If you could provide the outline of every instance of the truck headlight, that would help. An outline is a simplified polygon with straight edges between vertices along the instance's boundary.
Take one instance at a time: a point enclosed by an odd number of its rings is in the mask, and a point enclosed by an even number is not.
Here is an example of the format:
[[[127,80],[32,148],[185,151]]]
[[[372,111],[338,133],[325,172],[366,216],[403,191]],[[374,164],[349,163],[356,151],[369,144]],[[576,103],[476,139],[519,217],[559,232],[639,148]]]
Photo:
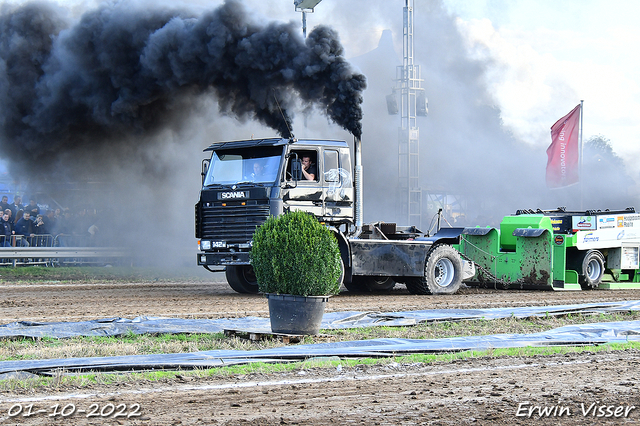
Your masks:
[[[200,250],[210,250],[211,248],[211,241],[207,240],[202,240],[199,242]]]

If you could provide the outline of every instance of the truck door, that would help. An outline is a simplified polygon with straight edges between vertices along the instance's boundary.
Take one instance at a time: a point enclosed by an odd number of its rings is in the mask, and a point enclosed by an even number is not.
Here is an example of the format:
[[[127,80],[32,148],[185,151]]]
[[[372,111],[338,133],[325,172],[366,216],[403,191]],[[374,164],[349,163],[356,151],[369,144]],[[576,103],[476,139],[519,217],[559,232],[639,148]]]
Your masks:
[[[351,183],[351,177],[350,170],[344,166],[350,167],[350,165],[345,165],[341,164],[339,152],[337,149],[324,149],[323,154],[322,170],[323,192],[322,196],[323,202],[323,216],[327,218],[341,218],[350,219],[352,214],[352,207],[353,189]]]
[[[282,191],[283,207],[285,211],[305,211],[313,214],[318,217],[321,217],[323,213],[323,199],[322,182],[320,170],[318,163],[319,156],[317,150],[307,149],[295,149],[290,152],[285,173],[285,187]],[[310,163],[310,167],[307,171],[307,175],[313,175],[313,179],[309,180],[302,174],[295,179],[291,174],[292,166],[292,162],[296,160],[307,161],[307,158]]]

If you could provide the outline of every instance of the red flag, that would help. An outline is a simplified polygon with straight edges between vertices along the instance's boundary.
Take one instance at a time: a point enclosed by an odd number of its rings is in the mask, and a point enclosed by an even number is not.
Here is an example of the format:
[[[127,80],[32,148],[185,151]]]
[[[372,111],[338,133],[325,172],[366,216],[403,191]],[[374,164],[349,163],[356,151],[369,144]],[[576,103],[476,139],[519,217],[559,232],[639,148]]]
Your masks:
[[[548,160],[546,172],[546,180],[548,188],[557,188],[571,185],[579,182],[579,122],[581,105],[577,105],[573,110],[554,124],[551,128],[551,134],[552,142],[547,150]]]

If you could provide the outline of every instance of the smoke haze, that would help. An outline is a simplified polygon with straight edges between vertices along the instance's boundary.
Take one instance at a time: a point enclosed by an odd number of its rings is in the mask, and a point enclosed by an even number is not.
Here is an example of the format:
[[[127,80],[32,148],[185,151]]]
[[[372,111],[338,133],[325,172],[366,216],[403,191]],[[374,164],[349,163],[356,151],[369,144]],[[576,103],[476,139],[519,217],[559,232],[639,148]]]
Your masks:
[[[119,188],[98,195],[104,203],[112,194],[119,199],[117,206],[135,206],[144,211],[143,222],[164,223],[166,235],[172,234],[171,223],[152,220],[161,208],[159,218],[170,216],[176,205],[166,197],[179,183],[185,171],[183,153],[173,153],[172,142],[190,136],[197,141],[202,136],[187,129],[196,119],[230,116],[243,123],[258,123],[287,138],[295,110],[318,111],[352,134],[360,136],[365,77],[353,71],[344,58],[344,52],[335,30],[325,26],[314,27],[305,41],[296,24],[253,19],[240,0],[228,0],[215,9],[199,14],[183,9],[130,2],[106,3],[72,21],[67,10],[53,4],[36,2],[15,6],[3,5],[0,20],[0,153],[8,161],[12,175],[19,179],[29,179],[32,191],[36,181],[74,182],[80,179],[113,182]],[[136,215],[136,228],[115,220],[119,229],[131,236],[140,232],[140,216]],[[201,112],[197,109],[207,104],[206,98],[215,98],[217,113]],[[199,174],[199,164],[189,172]],[[198,154],[211,140],[190,155]],[[192,229],[193,216],[186,220]]]
[[[0,152],[11,164],[13,174],[27,180],[77,181],[90,179],[108,183],[108,191],[96,191],[90,202],[108,204],[118,219],[112,230],[161,264],[184,255],[186,265],[196,265],[193,208],[198,196],[202,150],[214,141],[288,134],[288,124],[297,137],[350,139],[350,134],[362,134],[365,194],[364,221],[382,220],[408,224],[398,211],[398,131],[400,117],[388,115],[385,100],[394,85],[395,68],[402,61],[402,2],[324,1],[307,18],[310,36],[303,41],[299,19],[290,2],[257,1],[190,1],[190,8],[142,2],[111,2],[77,15],[62,7],[42,2],[0,7]],[[429,104],[429,115],[418,119],[420,139],[420,186],[425,192],[423,203],[423,229],[440,203],[451,204],[454,212],[466,215],[468,225],[496,225],[499,218],[523,208],[581,208],[576,188],[550,192],[544,185],[547,139],[534,146],[520,141],[503,126],[498,109],[485,81],[492,60],[472,58],[454,19],[437,0],[421,0],[415,7],[415,62],[420,65]],[[618,188],[599,187],[585,196],[584,208],[623,208],[631,205],[624,185]],[[579,99],[563,86],[555,91]],[[284,121],[277,104],[286,112]],[[390,30],[381,41],[383,29]]]
[[[429,104],[429,116],[417,118],[420,144],[420,186],[423,190],[422,227],[426,228],[440,203],[450,204],[453,211],[466,216],[466,225],[498,225],[501,218],[520,209],[554,209],[562,205],[572,210],[601,209],[622,209],[638,203],[631,195],[633,181],[625,176],[624,169],[588,168],[585,161],[582,197],[579,185],[558,190],[550,190],[545,186],[546,150],[551,141],[549,130],[553,120],[541,131],[535,144],[527,143],[517,138],[502,122],[500,110],[487,82],[500,73],[500,64],[494,62],[489,54],[478,55],[455,20],[439,0],[415,0],[414,14],[415,63],[421,65],[421,75]],[[359,54],[348,57],[367,76],[368,86],[365,95],[363,129],[363,153],[365,192],[365,221],[382,220],[406,223],[407,219],[398,215],[397,181],[398,171],[398,132],[400,116],[388,114],[385,99],[395,85],[395,65],[402,65],[402,23],[404,2],[371,2],[354,1],[352,10],[345,10],[344,3],[322,2],[315,13],[330,16],[335,27],[339,29],[347,50],[357,48]],[[559,81],[552,83],[553,98],[559,103],[566,104],[568,113],[581,99],[566,85]],[[376,42],[365,49],[361,46],[375,37]],[[315,21],[322,22],[323,17],[312,15]],[[351,19],[357,12],[358,20]],[[385,29],[392,31],[382,36]]]
[[[220,111],[242,120],[256,120],[288,137],[293,106],[300,99],[307,109],[315,105],[334,121],[356,135],[361,133],[361,93],[365,86],[364,75],[354,74],[343,56],[343,50],[334,30],[327,27],[316,27],[304,41],[294,24],[252,22],[240,1],[230,0],[215,10],[196,17],[185,11],[163,8],[133,7],[127,1],[108,4],[84,14],[77,23],[66,27],[56,8],[46,4],[32,3],[2,14],[3,47],[0,53],[4,63],[2,78],[4,87],[12,88],[2,97],[2,153],[25,168],[35,163],[40,168],[46,167],[57,153],[88,147],[95,148],[107,143],[112,149],[120,141],[136,134],[146,137],[167,127],[179,127],[190,110],[193,97],[209,93],[216,95]]]

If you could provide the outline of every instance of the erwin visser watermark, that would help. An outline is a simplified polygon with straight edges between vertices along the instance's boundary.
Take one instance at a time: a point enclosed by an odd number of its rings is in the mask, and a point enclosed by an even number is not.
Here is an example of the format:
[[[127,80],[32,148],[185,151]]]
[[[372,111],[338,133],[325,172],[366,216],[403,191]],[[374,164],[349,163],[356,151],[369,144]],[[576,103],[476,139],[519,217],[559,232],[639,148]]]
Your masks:
[[[604,404],[599,401],[591,403],[583,403],[572,405],[535,405],[528,402],[519,403],[516,413],[516,417],[537,418],[582,416],[583,417],[608,418],[628,418],[636,408],[636,406],[630,405],[612,405]]]

